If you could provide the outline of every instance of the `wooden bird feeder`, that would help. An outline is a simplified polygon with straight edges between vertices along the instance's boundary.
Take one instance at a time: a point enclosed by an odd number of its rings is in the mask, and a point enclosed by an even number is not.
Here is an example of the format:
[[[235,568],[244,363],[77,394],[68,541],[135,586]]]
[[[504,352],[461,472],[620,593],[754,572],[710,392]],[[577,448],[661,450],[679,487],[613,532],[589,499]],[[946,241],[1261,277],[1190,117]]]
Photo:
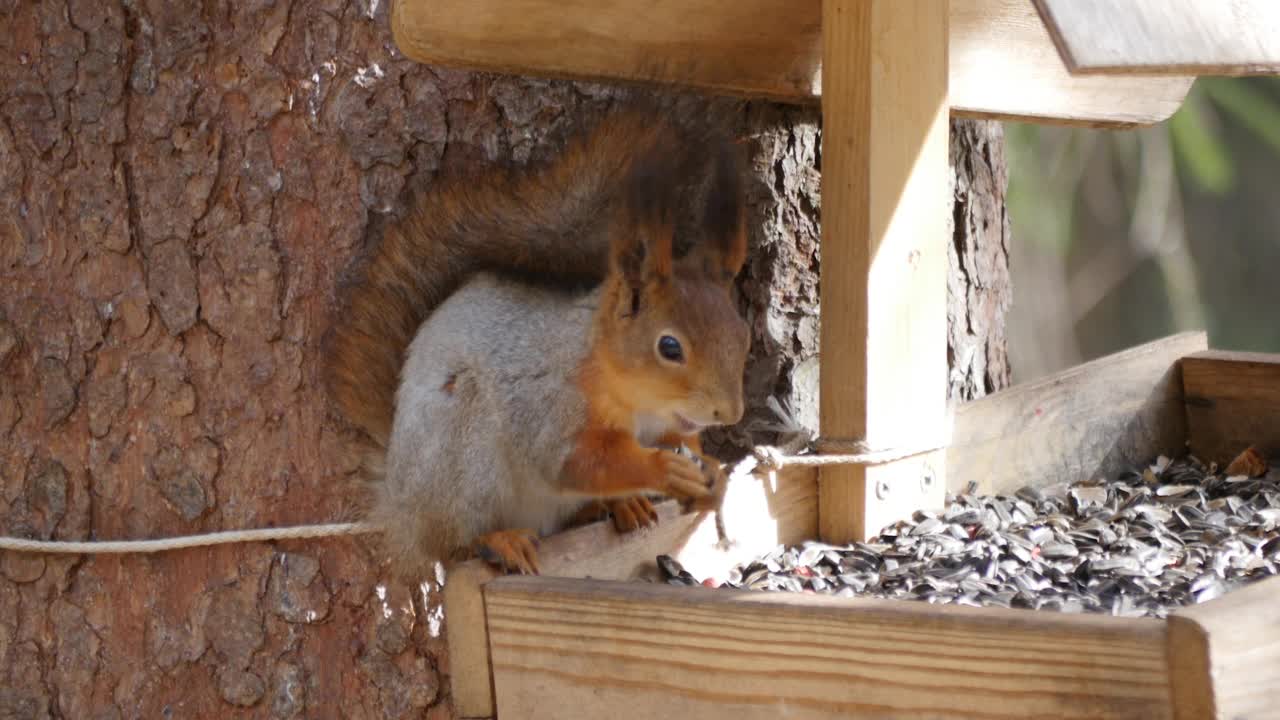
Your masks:
[[[463,718],[895,718],[940,717],[1280,718],[1280,578],[1262,582],[1158,620],[626,583],[651,571],[657,554],[671,554],[697,577],[713,576],[782,542],[861,540],[918,509],[940,509],[946,492],[977,482],[980,491],[1010,493],[1025,484],[1074,481],[1186,450],[1223,464],[1248,444],[1280,452],[1280,356],[1210,352],[1203,332],[1174,336],[961,405],[948,429],[945,405],[949,115],[1108,127],[1160,123],[1179,107],[1196,76],[1280,72],[1280,3],[1272,0],[624,0],[399,0],[393,10],[393,33],[402,52],[417,61],[537,76],[646,82],[822,106],[823,140],[820,422],[823,437],[862,438],[877,446],[918,446],[921,437],[948,437],[946,448],[883,464],[788,468],[733,479],[722,512],[732,549],[717,549],[713,517],[680,514],[667,502],[658,527],[624,538],[602,523],[569,531],[543,543],[543,577],[495,578],[483,564],[462,565],[450,573],[445,592],[454,707]]]

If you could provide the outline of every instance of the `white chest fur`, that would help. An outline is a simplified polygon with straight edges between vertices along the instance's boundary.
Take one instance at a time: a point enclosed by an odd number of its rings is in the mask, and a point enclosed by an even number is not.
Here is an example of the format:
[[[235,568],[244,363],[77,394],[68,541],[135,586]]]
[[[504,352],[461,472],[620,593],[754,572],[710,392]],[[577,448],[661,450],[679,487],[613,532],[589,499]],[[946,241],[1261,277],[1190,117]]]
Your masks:
[[[638,441],[641,445],[649,447],[655,446],[660,438],[669,431],[669,421],[657,415],[643,414],[638,413],[635,417],[635,433]]]

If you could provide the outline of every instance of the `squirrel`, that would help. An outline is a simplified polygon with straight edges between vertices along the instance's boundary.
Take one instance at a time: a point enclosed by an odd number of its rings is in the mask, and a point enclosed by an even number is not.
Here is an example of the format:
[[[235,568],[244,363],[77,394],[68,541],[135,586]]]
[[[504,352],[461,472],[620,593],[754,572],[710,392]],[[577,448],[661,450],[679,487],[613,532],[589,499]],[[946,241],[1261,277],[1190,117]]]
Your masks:
[[[726,479],[717,462],[703,454],[698,433],[708,426],[736,424],[743,415],[743,373],[750,342],[749,328],[736,309],[733,284],[747,254],[743,163],[736,144],[711,121],[678,121],[671,111],[651,106],[626,106],[614,111],[548,163],[440,181],[387,230],[351,292],[343,322],[332,329],[326,372],[330,391],[341,412],[371,440],[365,471],[371,481],[366,520],[380,528],[394,571],[421,578],[436,561],[448,563],[477,555],[505,573],[539,573],[538,538],[608,512],[621,533],[657,522],[650,494],[682,499],[687,509],[718,511]],[[677,242],[689,247],[677,257]]]

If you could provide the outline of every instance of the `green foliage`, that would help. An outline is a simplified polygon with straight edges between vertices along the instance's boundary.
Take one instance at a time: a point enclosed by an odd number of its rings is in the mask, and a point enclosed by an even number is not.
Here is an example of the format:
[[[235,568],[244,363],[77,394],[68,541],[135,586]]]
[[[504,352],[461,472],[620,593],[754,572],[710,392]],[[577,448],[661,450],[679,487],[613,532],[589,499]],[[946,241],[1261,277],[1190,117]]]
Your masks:
[[[1197,82],[1183,107],[1167,123],[1175,151],[1187,176],[1201,191],[1221,195],[1233,189],[1235,177],[1232,161],[1222,136],[1220,117],[1229,117],[1252,132],[1263,145],[1280,156],[1280,105],[1262,89],[1262,82],[1256,80],[1251,83],[1232,78],[1203,78]],[[1280,88],[1274,78],[1266,79]]]
[[[1274,99],[1275,91],[1280,91],[1280,78],[1270,77],[1247,82],[1229,78],[1207,78],[1198,82],[1197,87],[1202,88],[1214,106],[1235,119],[1250,130],[1274,152],[1280,155],[1280,103]],[[1269,95],[1263,88],[1274,91]]]
[[[1058,325],[1097,333],[1096,323],[1116,325],[1116,335],[1156,325],[1157,306],[1171,311],[1175,330],[1201,326],[1208,320],[1211,337],[1217,334],[1247,344],[1268,345],[1280,342],[1280,331],[1270,338],[1258,333],[1253,306],[1225,297],[1220,272],[1255,258],[1269,257],[1260,245],[1280,236],[1245,224],[1223,238],[1187,238],[1184,204],[1194,202],[1196,207],[1220,206],[1235,219],[1249,208],[1244,197],[1257,197],[1257,188],[1243,186],[1246,171],[1257,185],[1259,168],[1280,163],[1280,78],[1202,78],[1196,82],[1182,107],[1166,123],[1127,132],[1012,123],[1005,124],[1010,173],[1008,203],[1016,244],[1041,258],[1058,257],[1057,271],[1039,264],[1039,272],[1055,272],[1065,279],[1069,300]],[[1154,270],[1165,297],[1152,299],[1146,290],[1142,308],[1120,298],[1135,297],[1125,288]],[[1115,338],[1118,348],[1150,338],[1142,337]],[[1210,246],[1215,256],[1211,268],[1204,265]],[[1258,289],[1240,289],[1239,296],[1256,295]],[[1210,295],[1220,307],[1205,307]],[[1044,278],[1024,278],[1021,282],[1036,282]],[[1116,317],[1116,310],[1133,317]],[[1104,300],[1114,296],[1119,305]]]
[[[1181,164],[1190,178],[1204,191],[1220,195],[1230,191],[1234,184],[1235,176],[1227,148],[1211,122],[1214,112],[1201,89],[1203,84],[1197,84],[1181,110],[1168,120],[1168,130],[1171,136],[1172,146]]]
[[[1220,195],[1233,190],[1236,172],[1224,136],[1222,124],[1226,117],[1246,128],[1267,148],[1280,158],[1280,103],[1275,98],[1280,92],[1280,78],[1202,78],[1196,82],[1182,107],[1164,124],[1138,131],[1144,133],[1165,133],[1177,158],[1180,175],[1202,191]],[[1098,135],[1099,131],[1083,129],[1049,127],[1032,124],[1008,123],[1005,129],[1011,169],[1010,200],[1030,201],[1028,183],[1040,183],[1032,177],[1048,169],[1054,187],[1075,195],[1083,178],[1083,164],[1063,160],[1063,153],[1094,149],[1094,144],[1085,137]],[[1137,145],[1119,133],[1109,139],[1109,151],[1122,166],[1133,168],[1138,166],[1127,153],[1136,152]]]

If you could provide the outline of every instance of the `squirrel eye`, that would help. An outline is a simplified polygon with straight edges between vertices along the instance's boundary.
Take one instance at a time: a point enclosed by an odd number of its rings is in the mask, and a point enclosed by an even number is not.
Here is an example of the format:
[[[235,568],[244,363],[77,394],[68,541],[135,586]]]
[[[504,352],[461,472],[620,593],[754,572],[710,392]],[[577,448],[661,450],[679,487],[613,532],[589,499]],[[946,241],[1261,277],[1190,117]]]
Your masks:
[[[683,350],[679,341],[675,338],[669,335],[664,335],[659,338],[657,346],[659,355],[664,359],[673,362],[682,362],[684,358]]]

